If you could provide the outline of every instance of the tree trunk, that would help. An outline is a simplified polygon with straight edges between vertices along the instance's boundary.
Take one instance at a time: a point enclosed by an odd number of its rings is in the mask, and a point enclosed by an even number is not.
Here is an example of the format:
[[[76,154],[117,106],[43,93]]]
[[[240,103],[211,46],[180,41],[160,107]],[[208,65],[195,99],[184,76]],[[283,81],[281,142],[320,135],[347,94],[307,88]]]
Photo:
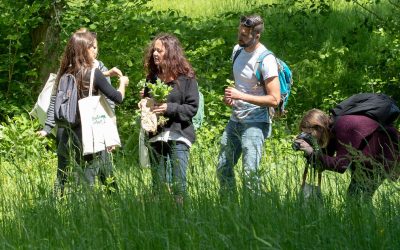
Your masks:
[[[32,47],[34,52],[39,49],[41,52],[41,54],[37,56],[42,59],[38,64],[38,77],[41,82],[45,82],[47,79],[50,73],[56,73],[58,69],[59,65],[60,47],[60,39],[61,28],[59,24],[59,20],[60,14],[64,5],[65,1],[61,1],[57,3],[51,3],[52,6],[44,13],[43,12],[42,16],[44,20],[43,23],[31,31]]]

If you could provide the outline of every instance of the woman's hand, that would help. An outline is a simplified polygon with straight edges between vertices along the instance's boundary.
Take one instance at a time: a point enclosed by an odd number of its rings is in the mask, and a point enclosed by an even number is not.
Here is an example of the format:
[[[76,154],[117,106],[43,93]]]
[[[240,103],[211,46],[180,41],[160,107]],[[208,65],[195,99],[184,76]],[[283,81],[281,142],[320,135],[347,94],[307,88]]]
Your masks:
[[[126,87],[127,85],[128,87],[129,82],[129,78],[126,76],[120,76],[119,81],[120,81],[120,85],[122,85]]]
[[[105,76],[109,76],[111,77],[113,76],[117,76],[122,77],[123,75],[121,71],[121,69],[120,71],[117,67],[113,67],[113,68],[105,72],[103,72],[104,77]]]
[[[125,88],[128,86],[129,82],[129,78],[126,76],[121,76],[119,79],[120,84],[118,90],[121,94],[123,99],[125,96]]]
[[[314,151],[313,147],[307,143],[307,142],[302,139],[296,139],[295,142],[299,144],[299,150],[303,151],[307,156],[311,155]]]
[[[167,103],[161,103],[163,104],[155,105],[154,107],[152,111],[153,111],[153,113],[162,115],[166,112],[167,108]]]

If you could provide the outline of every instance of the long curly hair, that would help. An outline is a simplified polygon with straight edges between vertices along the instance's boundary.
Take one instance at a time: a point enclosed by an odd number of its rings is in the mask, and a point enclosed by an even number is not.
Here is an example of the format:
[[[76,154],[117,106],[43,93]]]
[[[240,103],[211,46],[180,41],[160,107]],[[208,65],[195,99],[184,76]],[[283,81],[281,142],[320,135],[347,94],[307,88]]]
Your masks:
[[[145,53],[144,60],[144,66],[148,79],[155,79],[159,74],[163,74],[171,77],[175,80],[182,75],[186,76],[190,78],[195,78],[195,73],[191,65],[185,56],[184,52],[180,43],[178,39],[173,35],[165,33],[161,33],[156,36],[152,41],[148,47]],[[165,48],[165,52],[162,63],[157,66],[154,62],[153,54],[154,50],[155,44],[159,39]]]
[[[77,81],[78,88],[81,92],[84,88],[83,83],[83,78],[86,74],[92,67],[94,60],[89,54],[89,50],[94,44],[96,40],[96,34],[86,29],[78,29],[70,38],[66,46],[61,60],[60,67],[56,80],[57,86],[60,79],[63,74],[68,73],[74,75]]]

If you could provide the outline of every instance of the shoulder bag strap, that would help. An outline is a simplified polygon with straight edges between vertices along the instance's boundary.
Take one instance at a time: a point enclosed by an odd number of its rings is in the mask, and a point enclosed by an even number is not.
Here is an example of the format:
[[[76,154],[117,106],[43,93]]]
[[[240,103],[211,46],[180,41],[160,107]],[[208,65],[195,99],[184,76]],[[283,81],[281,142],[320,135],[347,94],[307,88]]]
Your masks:
[[[236,50],[232,60],[232,66],[234,64],[237,58],[243,49],[242,47],[238,47],[240,48]]]
[[[90,76],[90,80],[89,93],[89,97],[93,96],[92,95],[93,89],[94,76],[95,70],[93,67],[91,70]]]
[[[265,58],[267,56],[271,54],[273,55],[273,52],[272,52],[267,49],[261,53],[258,58],[254,67],[254,73],[256,77],[261,84],[263,84],[263,78],[261,68],[262,70],[263,61]]]

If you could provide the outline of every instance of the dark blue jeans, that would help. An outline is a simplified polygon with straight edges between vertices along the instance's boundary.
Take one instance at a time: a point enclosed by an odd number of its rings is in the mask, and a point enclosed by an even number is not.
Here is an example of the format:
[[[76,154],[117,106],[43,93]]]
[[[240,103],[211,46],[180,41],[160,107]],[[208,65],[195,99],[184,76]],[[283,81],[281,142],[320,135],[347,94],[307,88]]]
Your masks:
[[[85,166],[84,170],[84,174],[85,180],[90,186],[94,186],[97,176],[99,181],[99,182],[107,187],[107,191],[110,193],[114,191],[118,191],[118,187],[113,171],[112,157],[112,153],[108,152],[104,150],[93,155],[93,160]]]
[[[159,142],[151,143],[149,148],[150,152],[150,157],[152,177],[153,189],[155,192],[159,192],[166,187],[176,195],[186,195],[186,187],[187,183],[186,174],[189,158],[189,146],[184,143],[177,141],[169,141],[167,142]]]

